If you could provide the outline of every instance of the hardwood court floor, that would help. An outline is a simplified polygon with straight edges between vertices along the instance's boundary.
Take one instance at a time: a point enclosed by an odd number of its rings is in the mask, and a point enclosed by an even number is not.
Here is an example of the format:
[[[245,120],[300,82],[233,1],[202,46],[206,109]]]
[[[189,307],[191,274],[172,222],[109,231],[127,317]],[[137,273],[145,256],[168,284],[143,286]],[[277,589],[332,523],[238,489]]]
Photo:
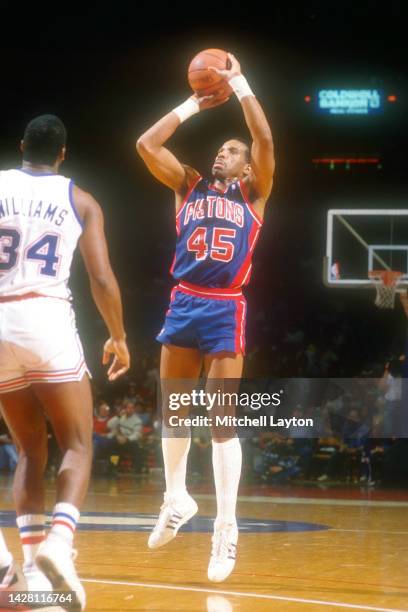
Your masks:
[[[123,476],[116,481],[94,480],[84,506],[76,542],[79,553],[77,568],[87,591],[89,611],[198,611],[221,612],[242,611],[315,612],[337,610],[408,611],[408,492],[324,489],[277,488],[243,489],[239,504],[241,531],[236,569],[230,579],[219,585],[208,582],[206,575],[210,546],[210,521],[200,518],[193,522],[192,531],[179,533],[176,539],[161,549],[152,552],[146,547],[147,536],[161,503],[161,481],[144,482]],[[198,502],[200,517],[213,517],[215,508],[212,486],[196,488],[194,495]],[[3,525],[12,524],[10,511],[12,507],[8,482],[3,479],[0,483],[1,493],[0,516]],[[17,558],[21,558],[16,528],[3,527],[5,536]],[[48,501],[51,508],[54,482],[48,481]]]

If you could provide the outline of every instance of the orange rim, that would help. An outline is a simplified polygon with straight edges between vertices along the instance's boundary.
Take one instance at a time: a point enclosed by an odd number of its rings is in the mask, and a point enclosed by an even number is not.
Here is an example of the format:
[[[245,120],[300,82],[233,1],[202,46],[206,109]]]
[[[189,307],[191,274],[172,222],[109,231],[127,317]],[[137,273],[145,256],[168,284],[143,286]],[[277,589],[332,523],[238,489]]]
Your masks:
[[[399,271],[387,270],[370,270],[369,273],[369,277],[374,280],[380,280],[384,286],[391,287],[395,286],[401,276],[403,276],[403,272]]]

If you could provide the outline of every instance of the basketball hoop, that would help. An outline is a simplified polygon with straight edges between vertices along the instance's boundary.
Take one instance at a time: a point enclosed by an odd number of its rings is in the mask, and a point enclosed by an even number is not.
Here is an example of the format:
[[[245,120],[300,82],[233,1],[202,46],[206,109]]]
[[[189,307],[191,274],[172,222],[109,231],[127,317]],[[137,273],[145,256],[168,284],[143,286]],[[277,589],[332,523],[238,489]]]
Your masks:
[[[369,270],[369,276],[376,290],[376,295],[375,304],[378,308],[385,309],[390,309],[394,308],[395,300],[395,296],[400,279],[403,275],[403,273],[399,271],[387,270]]]

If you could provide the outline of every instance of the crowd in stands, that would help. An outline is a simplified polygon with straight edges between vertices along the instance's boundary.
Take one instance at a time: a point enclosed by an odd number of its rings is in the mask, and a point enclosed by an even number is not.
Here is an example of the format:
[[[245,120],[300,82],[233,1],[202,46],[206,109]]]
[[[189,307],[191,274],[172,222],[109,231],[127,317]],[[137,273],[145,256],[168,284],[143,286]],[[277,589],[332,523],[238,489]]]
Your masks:
[[[370,360],[361,358],[357,365],[353,352],[359,341],[355,323],[338,301],[336,308],[327,309],[326,314],[310,311],[306,322],[298,325],[284,325],[283,305],[276,299],[274,317],[281,322],[275,330],[262,310],[254,317],[252,344],[246,360],[245,378],[265,376],[271,379],[295,379],[303,381],[300,394],[285,408],[284,416],[314,419],[313,435],[301,428],[292,428],[287,431],[259,431],[243,437],[244,479],[248,482],[275,484],[295,482],[336,483],[362,483],[369,486],[394,483],[408,484],[408,432],[401,397],[404,368],[399,356],[403,344],[390,341],[385,352],[383,340],[367,342]],[[137,362],[128,378],[113,385],[93,382],[94,408],[93,444],[94,448],[94,475],[115,476],[123,472],[146,476],[153,470],[162,468],[160,428],[158,349],[147,342],[148,348],[139,349]],[[192,432],[189,473],[199,481],[211,476],[211,437],[207,427],[195,427]],[[17,451],[10,438],[4,421],[0,421],[0,471],[14,471],[17,460]],[[57,469],[59,458],[57,443],[49,434],[49,471]],[[323,394],[316,381],[328,381],[340,378],[355,380],[351,388],[349,383],[325,385]],[[396,357],[390,361],[391,350]]]
[[[18,455],[17,450],[10,437],[8,429],[6,424],[0,412],[0,470],[14,472],[17,464]]]
[[[382,379],[358,379],[357,385],[358,393],[345,391],[340,386],[328,391],[322,405],[297,404],[293,410],[286,409],[286,414],[301,418],[313,418],[315,424],[311,438],[302,428],[290,428],[285,432],[259,431],[242,437],[244,464],[244,478],[247,482],[273,484],[300,482],[363,484],[370,486],[381,484],[408,484],[408,439],[383,435],[390,416],[386,409],[387,404]],[[160,418],[155,395],[148,388],[131,382],[124,394],[108,401],[101,397],[95,402],[93,435],[94,455],[94,475],[115,476],[121,473],[148,474],[153,470],[162,468],[160,437]],[[207,427],[194,427],[192,431],[192,444],[189,459],[191,477],[200,481],[211,476],[211,435]],[[17,461],[17,450],[9,436],[5,422],[0,420],[0,471],[14,471]],[[56,471],[60,458],[57,444],[49,433],[49,470]]]
[[[363,484],[370,486],[392,483],[408,484],[408,462],[400,459],[408,453],[408,440],[398,436],[398,418],[403,417],[397,408],[401,406],[401,395],[393,397],[394,414],[390,412],[386,393],[399,387],[391,382],[401,382],[400,371],[393,370],[394,377],[386,367],[381,378],[373,379],[368,377],[345,381],[345,384],[327,384],[322,394],[322,385],[305,379],[302,390],[303,402],[284,409],[285,415],[313,419],[314,425],[312,435],[302,428],[292,427],[285,431],[255,431],[253,435],[243,435],[244,477],[247,482],[277,484],[300,482]],[[148,474],[151,469],[162,467],[160,436],[161,425],[156,386],[150,383],[156,378],[150,373],[147,384],[131,382],[121,397],[115,397],[108,403],[103,397],[96,403],[94,421],[94,473],[114,475],[121,471],[130,471],[139,474]],[[192,442],[189,460],[191,477],[200,481],[211,476],[211,437],[209,429],[203,426],[192,428]],[[393,418],[395,427],[389,429]]]

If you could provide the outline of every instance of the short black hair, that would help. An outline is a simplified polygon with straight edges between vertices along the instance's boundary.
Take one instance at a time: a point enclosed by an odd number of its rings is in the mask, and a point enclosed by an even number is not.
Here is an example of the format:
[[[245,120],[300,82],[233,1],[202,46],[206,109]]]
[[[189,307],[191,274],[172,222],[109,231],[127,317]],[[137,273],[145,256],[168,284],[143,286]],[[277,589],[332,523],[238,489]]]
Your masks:
[[[66,138],[67,136],[66,129],[63,123],[57,116],[49,114],[45,114],[32,119],[25,128],[23,139],[24,144],[23,159],[25,161],[38,164],[54,164],[63,147],[66,145]]]
[[[230,140],[235,140],[239,142],[245,146],[246,150],[245,154],[246,162],[249,163],[250,163],[251,159],[251,148],[249,142],[242,138],[238,137],[235,137]]]

